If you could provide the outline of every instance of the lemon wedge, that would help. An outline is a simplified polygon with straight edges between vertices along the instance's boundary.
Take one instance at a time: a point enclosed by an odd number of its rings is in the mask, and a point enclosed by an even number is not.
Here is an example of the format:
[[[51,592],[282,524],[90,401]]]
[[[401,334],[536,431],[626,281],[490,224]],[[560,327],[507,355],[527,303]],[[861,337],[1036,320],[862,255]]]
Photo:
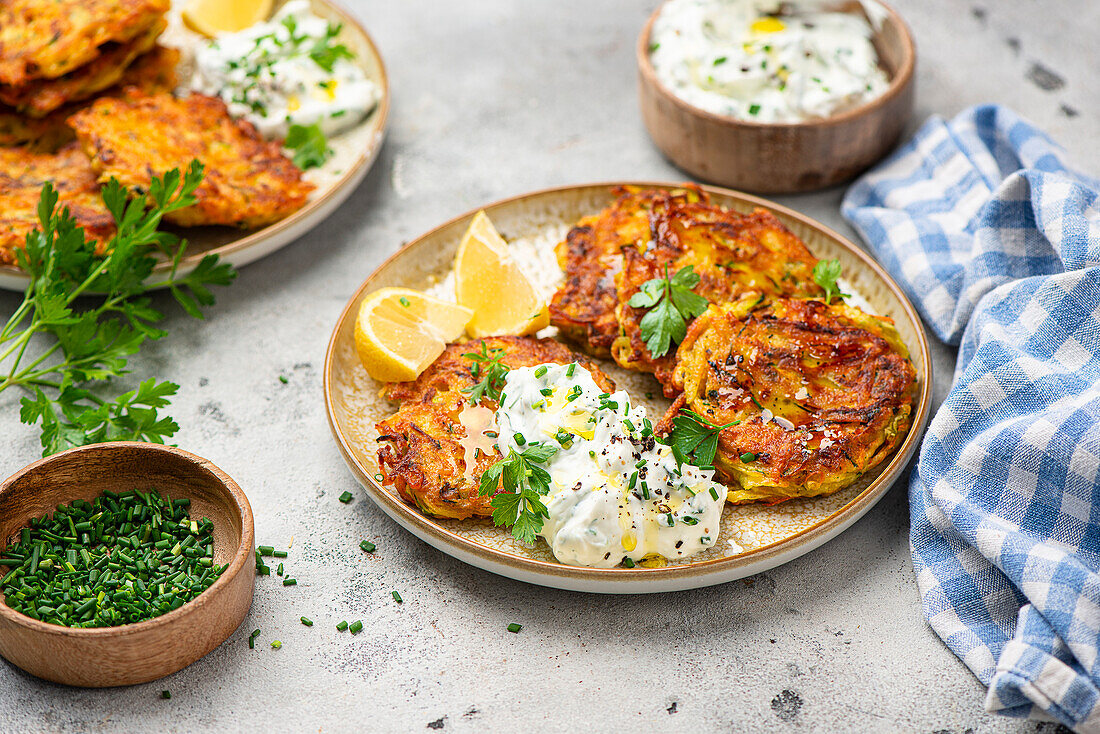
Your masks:
[[[508,247],[484,211],[479,211],[472,220],[460,243],[455,261],[456,296],[458,303],[473,310],[474,316],[465,329],[471,337],[482,337],[494,335],[526,335],[535,333],[549,324],[549,312],[546,304],[531,281],[511,258]]]
[[[391,287],[381,289],[367,295],[361,303],[354,330],[355,344],[361,360],[368,373],[376,380],[390,382],[415,380],[444,350],[446,344],[460,337],[473,315],[473,311],[465,307],[437,299],[415,290]]]
[[[267,19],[271,14],[274,0],[189,0],[181,13],[183,21],[193,31],[212,38],[222,33],[237,32]]]

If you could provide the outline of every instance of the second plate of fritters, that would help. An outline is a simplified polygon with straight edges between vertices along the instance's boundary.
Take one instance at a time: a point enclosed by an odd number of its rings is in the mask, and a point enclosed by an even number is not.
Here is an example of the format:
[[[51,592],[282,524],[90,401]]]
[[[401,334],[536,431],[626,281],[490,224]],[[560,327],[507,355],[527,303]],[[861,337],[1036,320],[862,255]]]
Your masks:
[[[415,381],[388,384],[382,393],[390,400],[401,404],[395,414],[377,424],[379,435],[378,459],[383,483],[393,486],[404,500],[430,516],[459,519],[493,514],[489,496],[478,497],[480,477],[500,457],[497,452],[474,451],[474,466],[467,466],[466,449],[461,443],[468,435],[460,416],[470,405],[469,393],[462,392],[478,383],[472,371],[476,361],[464,355],[483,353],[500,357],[501,362],[511,368],[528,367],[546,363],[565,364],[576,362],[589,371],[598,385],[607,392],[615,391],[614,383],[591,361],[570,351],[565,345],[553,340],[524,337],[500,336],[453,344]],[[499,407],[495,401],[484,397],[478,406],[494,412]]]
[[[727,498],[734,503],[782,501],[789,498],[827,495],[852,484],[858,477],[885,459],[905,436],[910,424],[917,375],[893,322],[836,301],[830,305],[819,299],[773,299],[747,295],[737,302],[714,306],[694,321],[678,351],[671,384],[682,392],[661,424],[666,429],[681,409],[688,409],[716,425],[729,426],[720,432],[715,466],[730,488]]]
[[[27,232],[39,227],[37,210],[43,185],[48,181],[53,182],[59,197],[58,207],[67,207],[79,226],[83,227],[87,238],[96,241],[100,250],[115,233],[115,223],[102,200],[96,174],[92,170],[85,155],[76,144],[72,143],[55,153],[37,153],[18,148],[0,148],[0,263],[15,264],[15,249],[24,246]]]
[[[283,154],[279,142],[265,141],[249,122],[231,118],[222,99],[194,93],[181,98],[168,94],[101,99],[68,119],[103,183],[114,177],[133,192],[147,192],[152,176],[176,168],[184,171],[194,158],[204,164],[204,177],[196,192],[197,204],[168,214],[165,219],[182,226],[225,225],[253,228],[279,221],[303,206],[314,187],[303,179],[301,170]]]
[[[108,43],[124,43],[141,35],[162,19],[170,5],[170,0],[4,0],[0,5],[0,83],[19,86],[33,79],[54,79],[70,72],[94,60],[101,52],[101,47]]]

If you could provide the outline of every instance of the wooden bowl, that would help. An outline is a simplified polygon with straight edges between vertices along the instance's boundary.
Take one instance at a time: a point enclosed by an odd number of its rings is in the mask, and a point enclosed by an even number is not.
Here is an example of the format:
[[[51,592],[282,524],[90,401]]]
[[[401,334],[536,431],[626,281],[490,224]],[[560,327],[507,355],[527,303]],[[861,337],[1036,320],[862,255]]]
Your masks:
[[[21,469],[0,486],[0,542],[5,548],[28,522],[76,499],[91,501],[105,490],[117,492],[154,488],[167,492],[174,498],[191,498],[191,515],[196,518],[207,517],[214,523],[214,563],[230,565],[212,586],[195,599],[162,616],[129,625],[101,628],[69,628],[32,619],[0,603],[0,656],[39,678],[75,686],[106,687],[149,682],[180,670],[210,652],[233,633],[246,616],[253,597],[254,526],[250,504],[238,485],[211,462],[176,448],[135,442],[117,442],[80,447],[48,457]]]
[[[891,82],[883,95],[857,108],[824,119],[794,123],[763,123],[742,120],[705,111],[684,101],[659,81],[649,58],[651,28],[661,8],[654,12],[639,36],[636,52],[639,75],[639,94],[642,117],[652,139],[669,160],[694,177],[731,188],[768,193],[790,193],[814,190],[848,181],[881,159],[895,146],[913,110],[916,49],[910,31],[896,11],[880,3],[886,12],[872,40]]]

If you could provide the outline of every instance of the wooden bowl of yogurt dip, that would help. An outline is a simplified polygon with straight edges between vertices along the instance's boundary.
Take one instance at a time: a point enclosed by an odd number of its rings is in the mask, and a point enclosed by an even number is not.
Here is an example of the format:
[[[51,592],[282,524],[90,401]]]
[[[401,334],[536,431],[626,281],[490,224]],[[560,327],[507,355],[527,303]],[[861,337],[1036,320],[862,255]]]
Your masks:
[[[752,192],[787,193],[810,191],[848,181],[881,159],[895,146],[913,109],[916,50],[908,27],[894,10],[876,0],[839,4],[808,0],[784,2],[769,0],[669,0],[654,12],[639,36],[637,47],[640,106],[644,122],[657,147],[676,165],[697,179]]]

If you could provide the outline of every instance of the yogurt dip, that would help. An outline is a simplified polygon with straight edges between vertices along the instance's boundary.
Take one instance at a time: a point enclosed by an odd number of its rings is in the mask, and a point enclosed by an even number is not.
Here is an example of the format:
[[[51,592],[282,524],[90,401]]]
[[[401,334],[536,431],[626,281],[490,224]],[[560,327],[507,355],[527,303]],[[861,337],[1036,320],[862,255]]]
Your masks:
[[[382,95],[380,89],[354,61],[354,54],[337,39],[341,28],[312,14],[307,0],[290,0],[269,21],[256,24],[240,32],[221,35],[197,50],[192,86],[196,91],[223,98],[232,116],[246,118],[265,138],[284,139],[291,125],[310,126],[316,124],[327,137],[355,125],[374,109]]]
[[[653,23],[650,41],[650,59],[659,80],[680,98],[694,106],[716,114],[765,123],[791,123],[824,118],[859,106],[881,95],[890,85],[871,42],[872,28],[862,15],[825,10],[827,3],[819,0],[778,1],[774,0],[668,0]],[[877,17],[872,5],[868,16]]]
[[[503,456],[540,442],[558,449],[543,466],[551,477],[549,494],[543,499],[548,512],[539,535],[545,539],[560,562],[571,565],[608,568],[619,565],[656,564],[692,556],[716,544],[726,493],[725,487],[713,481],[713,470],[678,464],[670,447],[656,441],[644,406],[632,406],[626,392],[602,393],[588,371],[576,364],[564,365],[547,364],[509,371],[496,415],[497,445]]]

